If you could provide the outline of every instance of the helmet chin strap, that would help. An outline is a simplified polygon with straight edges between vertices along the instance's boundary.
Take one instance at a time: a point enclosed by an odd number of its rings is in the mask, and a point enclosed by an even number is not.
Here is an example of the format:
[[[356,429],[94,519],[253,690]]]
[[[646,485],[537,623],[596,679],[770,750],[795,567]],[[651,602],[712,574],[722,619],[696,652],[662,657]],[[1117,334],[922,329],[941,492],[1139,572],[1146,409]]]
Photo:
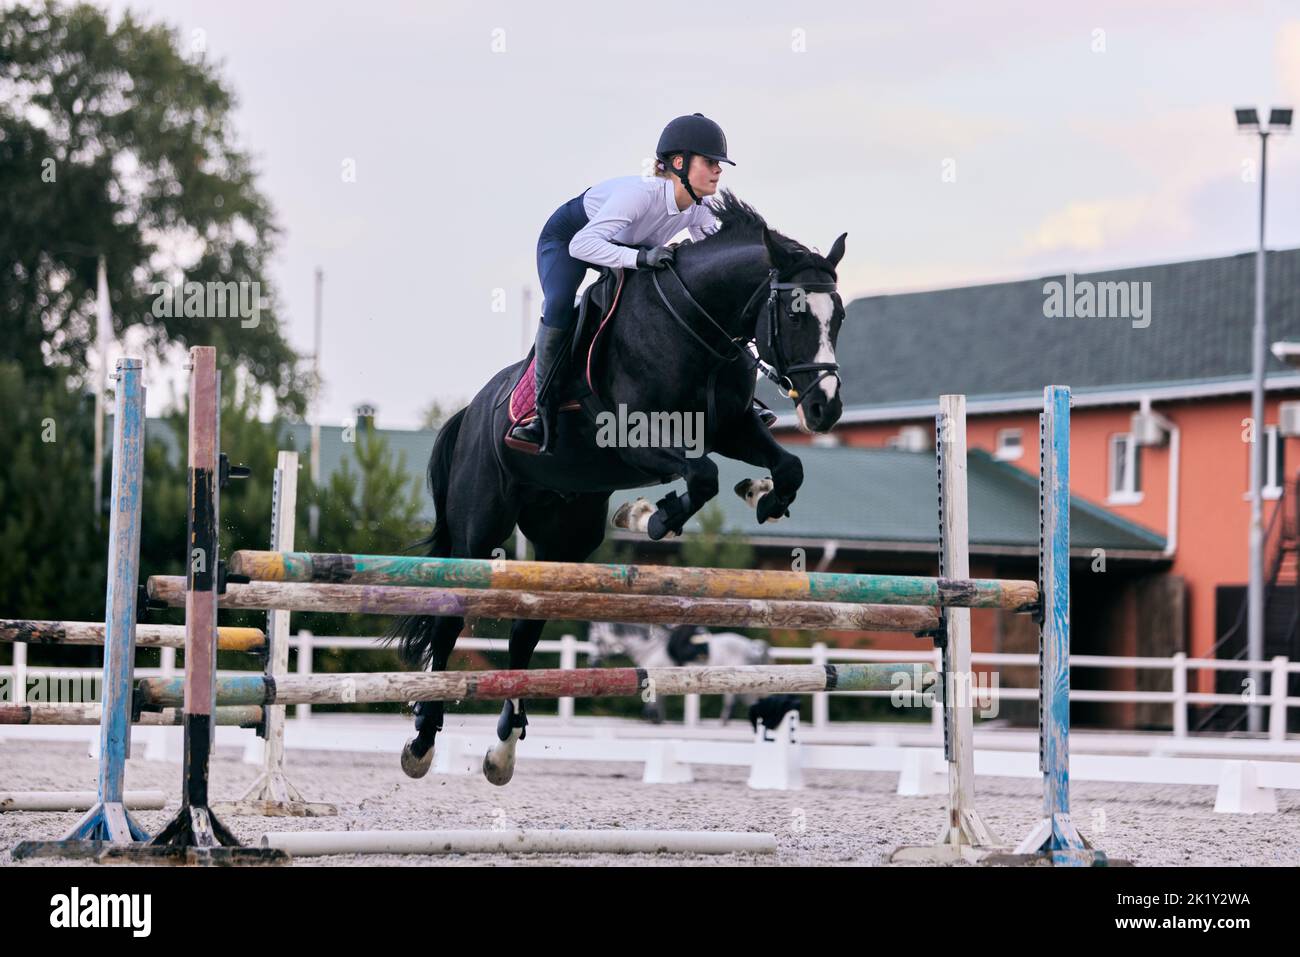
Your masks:
[[[695,204],[699,206],[702,202],[701,198],[695,193],[689,182],[689,170],[693,154],[689,152],[682,152],[683,163],[681,171],[674,171],[681,181],[683,186]]]

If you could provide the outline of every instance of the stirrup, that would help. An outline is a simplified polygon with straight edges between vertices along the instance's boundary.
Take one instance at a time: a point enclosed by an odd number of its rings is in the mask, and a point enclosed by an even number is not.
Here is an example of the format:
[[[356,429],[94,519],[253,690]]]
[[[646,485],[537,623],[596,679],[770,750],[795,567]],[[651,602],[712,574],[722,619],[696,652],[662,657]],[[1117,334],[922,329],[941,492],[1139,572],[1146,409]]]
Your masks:
[[[544,430],[538,416],[517,423],[509,429],[503,442],[510,448],[529,454],[539,454],[541,442],[544,437]]]

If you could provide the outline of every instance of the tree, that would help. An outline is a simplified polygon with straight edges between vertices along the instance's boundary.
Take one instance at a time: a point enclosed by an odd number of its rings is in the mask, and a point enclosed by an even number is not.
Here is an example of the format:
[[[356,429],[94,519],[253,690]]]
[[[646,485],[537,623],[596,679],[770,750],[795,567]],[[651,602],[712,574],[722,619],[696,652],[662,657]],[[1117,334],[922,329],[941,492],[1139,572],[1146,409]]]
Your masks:
[[[420,428],[427,430],[440,430],[451,416],[468,405],[468,401],[460,400],[449,403],[444,403],[434,399],[420,413]]]
[[[158,356],[170,345],[216,345],[226,367],[241,365],[256,382],[271,387],[281,403],[301,413],[306,389],[293,352],[278,331],[273,291],[264,270],[277,232],[270,204],[258,191],[251,159],[234,145],[229,118],[236,101],[201,48],[182,53],[180,38],[168,27],[143,23],[128,11],[114,24],[94,6],[50,3],[33,8],[8,4],[0,14],[0,329],[0,355],[17,360],[30,380],[65,377],[74,388],[84,376],[95,329],[94,312],[98,256],[105,257],[116,334],[142,326],[147,350]],[[230,319],[231,304],[199,299],[201,317],[158,314],[175,301],[161,293],[175,288],[191,307],[198,288],[236,295],[259,310]],[[181,278],[204,287],[177,285]]]
[[[102,620],[106,569],[105,539],[92,511],[91,474],[92,414],[87,402],[60,390],[35,390],[17,363],[0,361],[0,454],[0,542],[6,560],[0,563],[0,607],[4,616],[77,620]]]
[[[358,426],[350,457],[346,456],[324,486],[314,489],[309,482],[302,484],[296,540],[300,549],[339,553],[402,554],[430,530],[422,516],[423,500],[419,481],[412,478],[406,469],[405,454],[394,456],[387,442],[370,427]],[[383,635],[393,623],[392,616],[323,614],[295,614],[295,627],[322,634]],[[395,651],[387,660],[371,651],[357,652],[335,650],[323,653],[318,670],[331,671],[359,671],[387,667],[394,671],[402,667]],[[309,505],[314,502],[320,507],[319,535],[313,542],[308,538],[306,516]]]
[[[699,532],[684,535],[681,541],[680,558],[683,565],[695,567],[752,568],[755,556],[753,547],[746,543],[742,535],[725,529],[725,516],[717,501],[710,503],[698,513]]]

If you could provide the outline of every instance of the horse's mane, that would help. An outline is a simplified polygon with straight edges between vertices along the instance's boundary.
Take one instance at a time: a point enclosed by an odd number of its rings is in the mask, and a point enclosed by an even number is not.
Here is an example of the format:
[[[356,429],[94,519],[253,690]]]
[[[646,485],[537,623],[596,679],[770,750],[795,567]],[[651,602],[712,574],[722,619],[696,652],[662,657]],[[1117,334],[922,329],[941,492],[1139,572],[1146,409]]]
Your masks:
[[[766,229],[772,241],[796,261],[795,271],[810,268],[828,272],[834,277],[836,272],[835,268],[824,256],[776,230],[771,228],[760,213],[729,190],[722,189],[714,199],[705,202],[720,223],[718,231],[700,241],[700,245],[708,245],[716,248],[727,243],[745,244],[762,243],[762,235]]]

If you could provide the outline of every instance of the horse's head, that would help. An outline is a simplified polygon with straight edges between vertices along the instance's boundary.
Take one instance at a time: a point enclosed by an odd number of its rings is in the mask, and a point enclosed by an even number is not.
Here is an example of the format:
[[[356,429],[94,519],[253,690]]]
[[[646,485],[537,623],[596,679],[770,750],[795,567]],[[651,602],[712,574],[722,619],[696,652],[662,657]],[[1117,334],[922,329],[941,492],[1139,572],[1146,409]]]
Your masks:
[[[772,264],[768,296],[757,320],[757,345],[760,357],[774,368],[790,398],[794,400],[799,426],[805,432],[827,432],[837,423],[842,411],[839,373],[834,349],[845,312],[836,288],[836,267],[845,250],[846,233],[839,236],[826,256],[785,244],[765,227],[762,236]]]

